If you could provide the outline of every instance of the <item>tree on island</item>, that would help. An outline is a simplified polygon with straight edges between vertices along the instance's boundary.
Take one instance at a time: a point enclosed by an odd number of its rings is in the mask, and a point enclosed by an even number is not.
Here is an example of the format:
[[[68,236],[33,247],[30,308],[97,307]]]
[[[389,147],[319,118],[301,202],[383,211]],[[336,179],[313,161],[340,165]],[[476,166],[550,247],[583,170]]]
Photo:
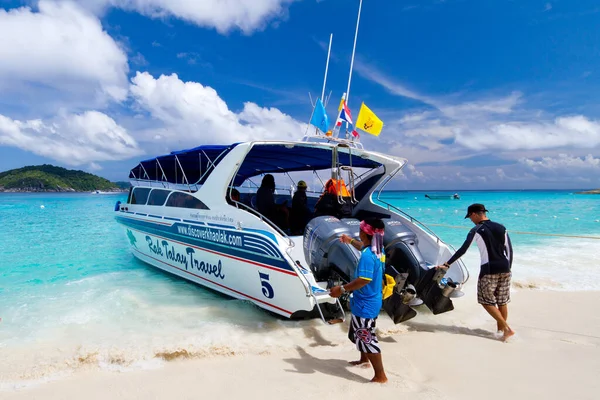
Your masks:
[[[45,164],[36,166],[29,166],[0,173],[0,191],[21,192],[86,192],[99,190],[100,191],[121,191],[128,188],[129,183],[122,182],[118,185],[104,178],[79,170],[71,170],[64,168]]]

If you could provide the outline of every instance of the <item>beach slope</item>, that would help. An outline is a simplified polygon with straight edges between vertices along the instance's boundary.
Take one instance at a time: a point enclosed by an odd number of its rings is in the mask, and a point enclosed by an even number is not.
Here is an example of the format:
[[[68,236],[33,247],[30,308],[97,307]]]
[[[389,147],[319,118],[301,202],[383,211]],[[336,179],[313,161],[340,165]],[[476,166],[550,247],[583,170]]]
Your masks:
[[[346,362],[357,357],[357,352],[345,337],[346,324],[326,326],[316,321],[305,328],[306,340],[287,350],[269,354],[220,356],[191,360],[173,360],[156,369],[125,372],[95,371],[82,372],[65,379],[15,391],[0,392],[0,398],[8,400],[25,399],[187,399],[209,398],[302,399],[358,399],[367,397],[381,399],[525,399],[529,398],[595,400],[600,392],[600,316],[597,312],[598,292],[563,292],[520,290],[514,293],[508,320],[519,335],[510,342],[504,343],[494,339],[493,332],[495,325],[475,303],[471,295],[457,303],[457,311],[443,315],[423,315],[403,325],[395,325],[383,314],[380,318],[380,339],[389,382],[383,385],[366,383],[372,376],[371,368],[351,367]]]

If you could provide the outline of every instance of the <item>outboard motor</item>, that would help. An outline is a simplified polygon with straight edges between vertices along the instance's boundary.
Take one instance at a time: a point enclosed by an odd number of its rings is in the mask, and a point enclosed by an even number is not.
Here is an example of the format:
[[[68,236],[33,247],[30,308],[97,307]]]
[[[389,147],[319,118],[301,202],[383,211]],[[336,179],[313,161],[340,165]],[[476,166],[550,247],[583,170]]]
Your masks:
[[[386,264],[394,266],[396,270],[401,273],[408,273],[407,282],[410,284],[417,285],[423,272],[426,272],[426,263],[418,247],[418,239],[415,233],[407,227],[401,221],[393,220],[384,220],[385,228],[384,243],[386,255]]]
[[[415,289],[416,293],[433,313],[437,314],[453,310],[453,305],[449,297],[456,286],[453,282],[443,278],[443,271],[428,268],[424,259],[418,247],[418,239],[415,233],[407,227],[401,221],[393,220],[384,221],[386,226],[385,231],[384,242],[386,253],[386,273],[390,274],[394,272],[401,274],[407,274],[406,282]]]
[[[396,283],[393,294],[383,301],[383,307],[395,324],[412,319],[417,313],[411,308],[409,304],[416,294],[414,286],[410,283],[417,280],[420,275],[420,263],[424,261],[417,247],[417,240],[416,235],[399,221],[389,220],[383,220],[385,226],[384,243],[386,258],[385,273],[393,277]],[[345,218],[341,220],[352,230],[350,236],[358,239],[360,228],[360,220],[352,218]],[[410,276],[412,282],[407,282]]]
[[[418,239],[415,233],[407,227],[400,221],[395,220],[383,219],[385,227],[384,243],[386,258],[386,266],[390,265],[394,266],[398,273],[407,273],[406,283],[416,285],[421,276],[426,270],[426,263],[418,247]],[[359,239],[360,220],[353,218],[343,218],[341,221],[348,225],[351,231],[350,236],[356,239]],[[396,274],[389,274],[395,276]]]
[[[312,219],[307,225],[304,233],[303,246],[305,258],[317,279],[329,279],[331,269],[335,270],[344,280],[351,281],[353,277],[360,255],[360,253],[350,245],[342,243],[338,238],[344,234],[354,237],[348,225],[336,218],[331,216],[320,216]]]
[[[410,306],[413,297],[418,296],[435,315],[440,313],[452,310],[453,306],[449,297],[453,283],[442,280],[436,270],[428,269],[425,260],[418,247],[418,239],[415,233],[399,220],[382,219],[385,225],[384,244],[386,258],[385,273],[393,277],[397,283],[393,295],[384,300],[383,307],[395,323],[403,322],[414,317],[416,313]],[[341,220],[348,225],[352,232],[351,237],[357,238],[359,234],[360,220],[350,218]]]
[[[360,240],[359,236],[360,226],[360,220],[359,220],[355,218],[342,218],[341,221],[347,225],[350,231],[348,235],[354,239],[359,240]]]

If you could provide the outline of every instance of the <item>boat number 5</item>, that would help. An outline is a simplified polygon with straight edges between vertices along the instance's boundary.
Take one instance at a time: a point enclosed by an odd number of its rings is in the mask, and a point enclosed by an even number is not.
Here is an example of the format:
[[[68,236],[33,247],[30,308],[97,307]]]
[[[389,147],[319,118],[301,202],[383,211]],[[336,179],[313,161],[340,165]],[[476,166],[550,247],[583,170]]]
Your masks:
[[[269,299],[274,297],[274,292],[272,287],[270,283],[269,282],[269,275],[264,273],[259,272],[259,276],[261,281],[262,288],[262,292],[265,297],[269,298]]]

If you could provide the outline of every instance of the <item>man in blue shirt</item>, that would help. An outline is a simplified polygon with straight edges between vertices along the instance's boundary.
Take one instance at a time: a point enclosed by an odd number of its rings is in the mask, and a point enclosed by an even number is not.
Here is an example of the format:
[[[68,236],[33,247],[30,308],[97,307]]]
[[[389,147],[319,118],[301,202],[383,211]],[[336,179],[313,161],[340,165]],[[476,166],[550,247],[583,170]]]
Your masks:
[[[341,235],[340,240],[344,243],[349,244],[361,251],[361,256],[354,276],[354,280],[347,284],[331,288],[330,293],[331,297],[338,297],[347,291],[352,291],[350,306],[352,313],[348,337],[357,347],[361,355],[360,360],[351,362],[352,366],[371,362],[374,369],[375,375],[371,382],[384,383],[388,381],[383,366],[381,352],[375,330],[377,318],[382,306],[383,265],[381,258],[383,246],[384,223],[378,219],[364,220],[360,224],[359,240],[353,239],[346,235]]]

